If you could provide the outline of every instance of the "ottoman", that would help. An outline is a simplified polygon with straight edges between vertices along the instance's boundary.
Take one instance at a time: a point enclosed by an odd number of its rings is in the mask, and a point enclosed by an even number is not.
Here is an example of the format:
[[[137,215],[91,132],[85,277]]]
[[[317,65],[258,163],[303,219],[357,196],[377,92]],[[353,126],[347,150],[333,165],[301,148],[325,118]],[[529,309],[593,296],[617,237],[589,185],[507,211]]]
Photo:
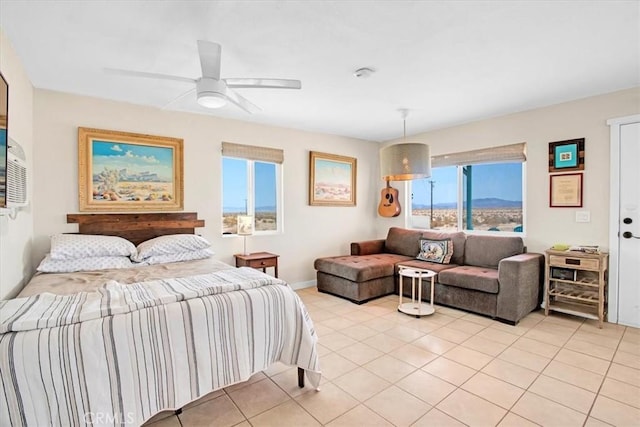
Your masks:
[[[357,304],[361,304],[372,299],[395,293],[394,267],[397,262],[414,259],[403,255],[381,253],[377,254],[356,256],[352,255],[320,258],[315,260],[314,266],[317,271],[317,287],[320,292],[332,294],[349,300]]]

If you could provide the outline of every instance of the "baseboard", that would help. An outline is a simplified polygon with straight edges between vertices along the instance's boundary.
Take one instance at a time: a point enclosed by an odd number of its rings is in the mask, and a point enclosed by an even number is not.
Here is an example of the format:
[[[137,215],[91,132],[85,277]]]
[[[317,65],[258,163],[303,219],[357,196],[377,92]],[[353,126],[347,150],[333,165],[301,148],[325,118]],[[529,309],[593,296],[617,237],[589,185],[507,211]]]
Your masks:
[[[297,290],[308,288],[317,286],[316,285],[316,280],[309,280],[311,281],[299,282],[290,285],[292,289]]]

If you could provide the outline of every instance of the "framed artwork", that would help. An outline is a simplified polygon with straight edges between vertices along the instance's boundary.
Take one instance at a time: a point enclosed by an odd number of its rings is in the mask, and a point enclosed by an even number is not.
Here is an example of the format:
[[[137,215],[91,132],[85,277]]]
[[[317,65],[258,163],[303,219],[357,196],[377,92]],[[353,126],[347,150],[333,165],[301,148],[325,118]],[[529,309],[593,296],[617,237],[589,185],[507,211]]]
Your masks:
[[[357,159],[350,157],[311,151],[310,156],[309,201],[309,205],[320,206],[356,206],[356,187]]]
[[[583,181],[583,173],[573,173],[571,174],[562,174],[550,175],[550,207],[582,207]]]
[[[79,208],[80,212],[93,211],[152,211],[183,210],[183,139],[79,127],[78,132],[78,148]]]
[[[584,170],[585,146],[585,141],[584,137],[579,139],[575,139],[562,141],[552,142],[549,143],[549,172],[557,172],[579,170]]]

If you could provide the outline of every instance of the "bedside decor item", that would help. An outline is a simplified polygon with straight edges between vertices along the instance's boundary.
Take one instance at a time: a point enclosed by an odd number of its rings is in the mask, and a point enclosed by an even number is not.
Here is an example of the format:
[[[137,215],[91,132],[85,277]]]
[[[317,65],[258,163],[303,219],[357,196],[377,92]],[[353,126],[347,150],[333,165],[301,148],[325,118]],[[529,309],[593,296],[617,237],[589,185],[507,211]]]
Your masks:
[[[585,150],[585,139],[583,138],[569,140],[553,142],[549,142],[549,172],[556,172],[580,170],[584,170]]]
[[[356,185],[357,159],[350,157],[311,151],[310,158],[309,199],[309,204],[315,206],[356,206]]]
[[[566,174],[550,175],[550,207],[582,207],[582,197],[583,191],[582,189],[583,173],[575,173],[573,174]]]
[[[247,215],[238,215],[237,218],[237,235],[243,236],[244,242],[243,251],[243,255],[251,255],[247,250],[246,240],[247,236],[253,235],[254,230],[254,221],[253,216]]]
[[[148,211],[183,210],[183,139],[124,132],[78,127],[78,156],[79,211],[83,212],[90,211]]]

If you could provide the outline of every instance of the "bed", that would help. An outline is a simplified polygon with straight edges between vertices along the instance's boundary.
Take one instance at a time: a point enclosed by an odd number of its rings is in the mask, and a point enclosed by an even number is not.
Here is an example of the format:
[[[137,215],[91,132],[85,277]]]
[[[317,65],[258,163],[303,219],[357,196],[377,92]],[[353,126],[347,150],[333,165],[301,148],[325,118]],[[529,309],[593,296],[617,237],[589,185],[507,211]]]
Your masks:
[[[278,361],[298,368],[299,386],[304,386],[304,373],[313,387],[317,388],[320,380],[320,368],[316,349],[317,337],[306,309],[294,291],[283,281],[246,267],[238,269],[210,258],[183,262],[96,271],[36,274],[17,298],[0,302],[0,425],[139,425],[160,411],[177,409],[217,389],[244,381]],[[80,234],[107,234],[126,238],[136,244],[156,236],[190,233],[204,224],[193,214],[104,214],[70,215],[67,221],[80,223]]]

